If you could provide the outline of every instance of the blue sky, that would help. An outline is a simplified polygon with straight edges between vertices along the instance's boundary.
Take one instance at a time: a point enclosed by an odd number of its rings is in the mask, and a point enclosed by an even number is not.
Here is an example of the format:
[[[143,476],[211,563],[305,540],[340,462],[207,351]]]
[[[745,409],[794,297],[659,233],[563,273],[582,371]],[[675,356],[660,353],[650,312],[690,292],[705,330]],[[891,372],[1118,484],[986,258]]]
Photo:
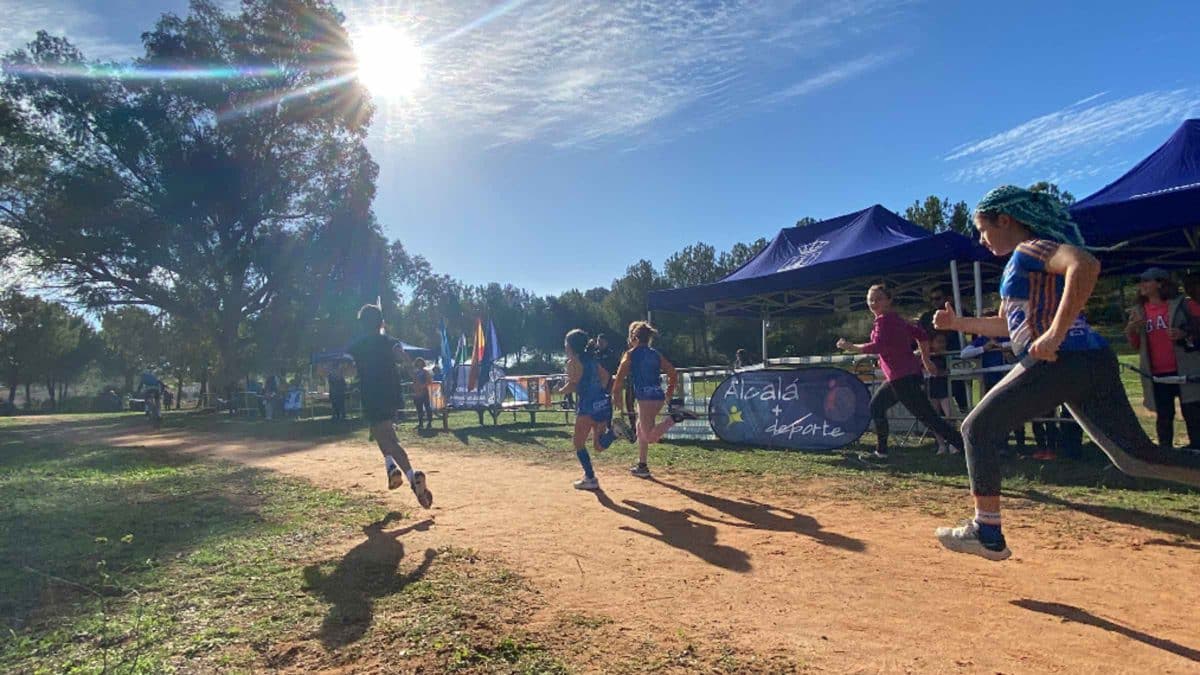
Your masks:
[[[1052,179],[1081,197],[1106,184],[1163,141],[1181,120],[1200,115],[1199,3],[1163,2],[928,2],[857,0],[830,2],[639,0],[532,0],[437,2],[355,0],[340,3],[352,32],[383,22],[403,29],[424,52],[423,84],[408,97],[381,102],[369,143],[381,170],[376,212],[388,235],[428,258],[435,268],[472,284],[498,280],[546,293],[608,284],[639,257],[659,264],[672,252],[700,240],[719,247],[772,234],[802,216],[829,217],[879,203],[897,210],[930,193],[973,202],[994,184]],[[90,55],[119,58],[136,52],[138,36],[163,11],[184,11],[185,2],[47,0],[37,3],[0,0],[0,48],[19,46],[40,26],[70,36]]]

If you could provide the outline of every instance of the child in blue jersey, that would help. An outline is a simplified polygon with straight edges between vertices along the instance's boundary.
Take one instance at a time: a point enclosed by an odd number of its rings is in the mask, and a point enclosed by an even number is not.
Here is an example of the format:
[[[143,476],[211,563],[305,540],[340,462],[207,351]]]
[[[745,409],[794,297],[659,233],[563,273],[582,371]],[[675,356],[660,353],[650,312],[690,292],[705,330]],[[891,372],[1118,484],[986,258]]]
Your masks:
[[[595,449],[598,453],[608,447],[613,438],[610,426],[612,415],[611,399],[609,395],[610,375],[597,360],[588,348],[589,338],[587,333],[577,328],[567,333],[565,341],[567,381],[560,394],[574,394],[577,402],[573,440],[576,454],[584,472],[583,478],[572,483],[575,488],[581,490],[598,490],[599,486],[587,448],[588,437],[592,435]]]
[[[649,444],[657,442],[676,423],[689,419],[696,419],[696,415],[682,408],[682,400],[672,399],[677,383],[677,373],[672,363],[652,347],[651,343],[658,332],[646,321],[637,321],[630,324],[628,340],[629,348],[622,357],[614,381],[613,391],[621,391],[627,379],[632,381],[634,398],[636,402],[636,422],[639,460],[630,470],[633,475],[642,478],[649,478],[651,474],[647,464]],[[670,400],[669,417],[656,426],[654,421],[666,402]],[[665,373],[668,381],[666,392],[662,387],[661,377]],[[626,412],[631,416],[635,414],[631,409]]]
[[[1008,335],[1020,362],[984,396],[962,425],[969,476],[975,504],[975,518],[963,526],[938,528],[935,535],[947,549],[1001,561],[1011,555],[1001,530],[1000,498],[1001,484],[999,454],[1013,428],[1063,403],[1075,419],[1120,471],[1133,476],[1162,479],[1200,488],[1200,457],[1161,448],[1146,435],[1125,393],[1115,354],[1081,316],[1099,275],[1100,263],[1083,248],[1080,232],[1056,197],[1005,185],[988,193],[975,209],[975,224],[983,244],[996,255],[1010,255],[1001,279],[1001,317],[958,317],[949,305],[934,316],[934,328],[998,337]]]

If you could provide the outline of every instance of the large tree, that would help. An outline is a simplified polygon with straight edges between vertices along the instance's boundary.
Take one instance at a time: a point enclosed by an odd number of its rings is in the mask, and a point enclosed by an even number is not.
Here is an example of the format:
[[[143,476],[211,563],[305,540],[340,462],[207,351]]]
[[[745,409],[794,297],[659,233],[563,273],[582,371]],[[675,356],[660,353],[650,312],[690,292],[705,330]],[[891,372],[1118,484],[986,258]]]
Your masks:
[[[363,144],[372,108],[352,73],[349,45],[341,14],[325,0],[245,0],[238,15],[225,14],[213,1],[194,0],[186,17],[167,14],[143,38],[145,55],[126,65],[91,63],[68,41],[41,32],[27,48],[5,57],[5,74],[0,83],[0,122],[5,136],[0,155],[0,227],[4,254],[29,254],[41,272],[61,281],[66,291],[93,308],[132,304],[157,307],[212,335],[226,378],[236,373],[249,335],[245,325],[268,309],[295,278],[311,242],[350,214],[365,219],[370,213],[346,206],[348,194],[357,205],[370,204],[376,170]]]
[[[160,371],[168,364],[167,353],[168,336],[164,320],[142,307],[127,306],[108,311],[102,315],[100,337],[105,349],[105,368],[109,373],[122,376],[124,392],[133,392],[135,377],[146,370]]]

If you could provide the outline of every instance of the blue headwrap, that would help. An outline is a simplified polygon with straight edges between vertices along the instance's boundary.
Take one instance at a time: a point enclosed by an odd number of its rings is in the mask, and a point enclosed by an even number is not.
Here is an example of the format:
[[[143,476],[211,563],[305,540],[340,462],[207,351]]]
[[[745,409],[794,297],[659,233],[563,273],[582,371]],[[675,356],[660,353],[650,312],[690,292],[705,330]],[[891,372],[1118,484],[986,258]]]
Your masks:
[[[1037,192],[1011,185],[1005,185],[996,188],[987,193],[975,208],[975,212],[993,216],[1006,214],[1023,224],[1036,236],[1078,246],[1084,246],[1084,239],[1077,225],[1071,218],[1065,207],[1058,199],[1046,192]]]

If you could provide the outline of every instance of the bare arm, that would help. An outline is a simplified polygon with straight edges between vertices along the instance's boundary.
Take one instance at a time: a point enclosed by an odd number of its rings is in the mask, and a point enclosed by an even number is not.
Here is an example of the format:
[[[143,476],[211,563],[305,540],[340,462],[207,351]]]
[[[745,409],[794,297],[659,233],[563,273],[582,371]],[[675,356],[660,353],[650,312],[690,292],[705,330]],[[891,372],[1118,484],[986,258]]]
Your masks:
[[[948,302],[945,308],[939,310],[935,313],[933,321],[935,329],[969,333],[991,337],[1007,337],[1009,333],[1006,317],[963,317],[957,315]]]
[[[668,381],[668,386],[665,399],[669,402],[672,398],[677,387],[678,377],[677,371],[671,362],[664,357],[660,356],[660,368],[666,373]]]
[[[918,351],[923,365],[927,373],[936,374],[937,370],[930,358],[929,344],[927,340],[917,340]]]
[[[612,391],[614,398],[624,392],[624,386],[629,374],[630,364],[630,360],[627,352],[623,354],[613,381]]]
[[[1045,264],[1047,272],[1064,276],[1063,295],[1049,329],[1030,345],[1029,353],[1036,358],[1043,360],[1054,360],[1059,347],[1073,324],[1081,314],[1094,289],[1100,270],[1100,263],[1088,252],[1080,248],[1065,244],[1060,246]]]
[[[558,393],[564,395],[570,394],[576,392],[579,383],[582,377],[582,365],[576,360],[572,359],[567,362],[566,367],[567,382],[559,389]]]

